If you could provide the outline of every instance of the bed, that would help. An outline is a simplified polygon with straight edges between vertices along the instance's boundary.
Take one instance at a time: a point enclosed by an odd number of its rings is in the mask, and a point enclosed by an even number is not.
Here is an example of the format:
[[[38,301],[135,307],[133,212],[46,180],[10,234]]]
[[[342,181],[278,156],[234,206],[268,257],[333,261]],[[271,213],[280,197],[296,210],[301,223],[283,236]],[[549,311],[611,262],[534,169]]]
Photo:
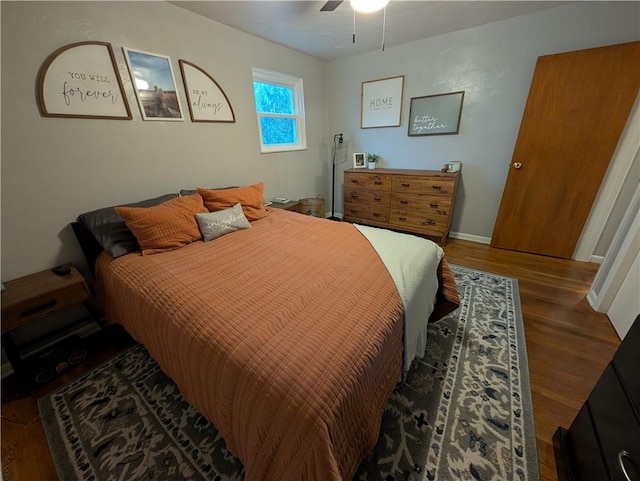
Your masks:
[[[184,245],[151,253],[143,241],[136,246],[123,228],[138,233],[131,219],[117,221],[120,236],[128,235],[130,244],[125,254],[113,248],[86,214],[72,225],[90,264],[94,265],[98,291],[108,320],[121,324],[141,343],[178,386],[186,400],[216,425],[226,442],[228,449],[244,463],[246,481],[271,480],[350,481],[358,466],[377,441],[382,413],[389,395],[409,364],[406,360],[405,295],[390,272],[403,266],[389,269],[382,260],[419,238],[325,220],[255,204],[256,216],[245,193],[232,188],[214,192],[218,205],[205,195],[214,191],[202,189],[204,209],[193,212],[199,221],[211,212],[227,213],[231,204],[245,214],[244,226],[203,242],[194,232]],[[429,270],[427,282],[435,282],[435,290],[427,295],[428,311],[423,319],[440,317],[457,306],[455,284],[439,249],[421,239],[436,256],[423,261]],[[117,210],[117,215],[146,212],[180,201],[181,197],[169,195],[169,199]],[[161,212],[154,222],[170,229],[167,212]],[[425,287],[408,277],[409,291]],[[390,235],[403,247],[395,250]]]

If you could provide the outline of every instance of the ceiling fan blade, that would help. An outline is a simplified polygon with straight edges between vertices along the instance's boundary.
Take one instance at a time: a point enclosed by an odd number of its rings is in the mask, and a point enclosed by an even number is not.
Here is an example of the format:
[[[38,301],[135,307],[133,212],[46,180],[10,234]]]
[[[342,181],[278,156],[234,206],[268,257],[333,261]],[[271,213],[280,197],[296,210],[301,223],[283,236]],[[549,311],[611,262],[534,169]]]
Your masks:
[[[334,11],[342,2],[343,4],[343,0],[336,0],[334,1],[328,1],[324,4],[320,10],[321,11]]]

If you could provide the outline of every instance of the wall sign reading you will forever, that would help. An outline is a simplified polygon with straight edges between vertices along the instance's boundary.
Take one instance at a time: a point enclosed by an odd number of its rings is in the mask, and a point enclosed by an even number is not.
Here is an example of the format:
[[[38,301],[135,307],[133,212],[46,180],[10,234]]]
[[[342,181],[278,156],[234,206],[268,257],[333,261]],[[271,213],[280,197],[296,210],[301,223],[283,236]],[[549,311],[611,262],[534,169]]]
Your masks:
[[[111,45],[105,42],[87,41],[67,45],[53,52],[44,62],[38,75],[38,102],[43,116],[54,117],[121,119],[130,120],[132,117],[119,75],[117,73],[116,64]]]
[[[179,62],[185,89],[187,96],[191,118],[193,122],[227,122],[231,123],[235,122],[234,112],[226,95],[220,86],[206,71],[194,64],[185,60],[180,59]]]
[[[458,134],[464,95],[464,91],[450,93],[412,98],[410,105],[409,125],[408,136],[414,136]]]

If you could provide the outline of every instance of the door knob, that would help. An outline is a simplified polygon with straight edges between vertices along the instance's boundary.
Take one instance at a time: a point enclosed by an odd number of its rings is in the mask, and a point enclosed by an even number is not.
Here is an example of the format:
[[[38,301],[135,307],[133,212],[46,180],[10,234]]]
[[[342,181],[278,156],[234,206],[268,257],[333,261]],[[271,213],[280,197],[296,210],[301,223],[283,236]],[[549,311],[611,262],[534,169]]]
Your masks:
[[[515,162],[514,161],[513,166],[516,169],[520,169],[522,166],[523,165],[519,162]]]

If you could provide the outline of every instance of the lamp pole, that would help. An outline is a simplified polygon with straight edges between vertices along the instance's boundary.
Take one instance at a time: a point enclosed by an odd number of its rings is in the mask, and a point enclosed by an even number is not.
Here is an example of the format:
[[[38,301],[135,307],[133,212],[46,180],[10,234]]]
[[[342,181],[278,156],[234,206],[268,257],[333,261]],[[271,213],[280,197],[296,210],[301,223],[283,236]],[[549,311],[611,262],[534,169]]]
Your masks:
[[[338,143],[341,144],[343,143],[343,134],[341,133],[339,134],[335,134],[333,140],[332,170],[332,208],[330,220],[339,220],[335,216],[334,208],[335,202],[335,180],[336,160],[336,156]]]

